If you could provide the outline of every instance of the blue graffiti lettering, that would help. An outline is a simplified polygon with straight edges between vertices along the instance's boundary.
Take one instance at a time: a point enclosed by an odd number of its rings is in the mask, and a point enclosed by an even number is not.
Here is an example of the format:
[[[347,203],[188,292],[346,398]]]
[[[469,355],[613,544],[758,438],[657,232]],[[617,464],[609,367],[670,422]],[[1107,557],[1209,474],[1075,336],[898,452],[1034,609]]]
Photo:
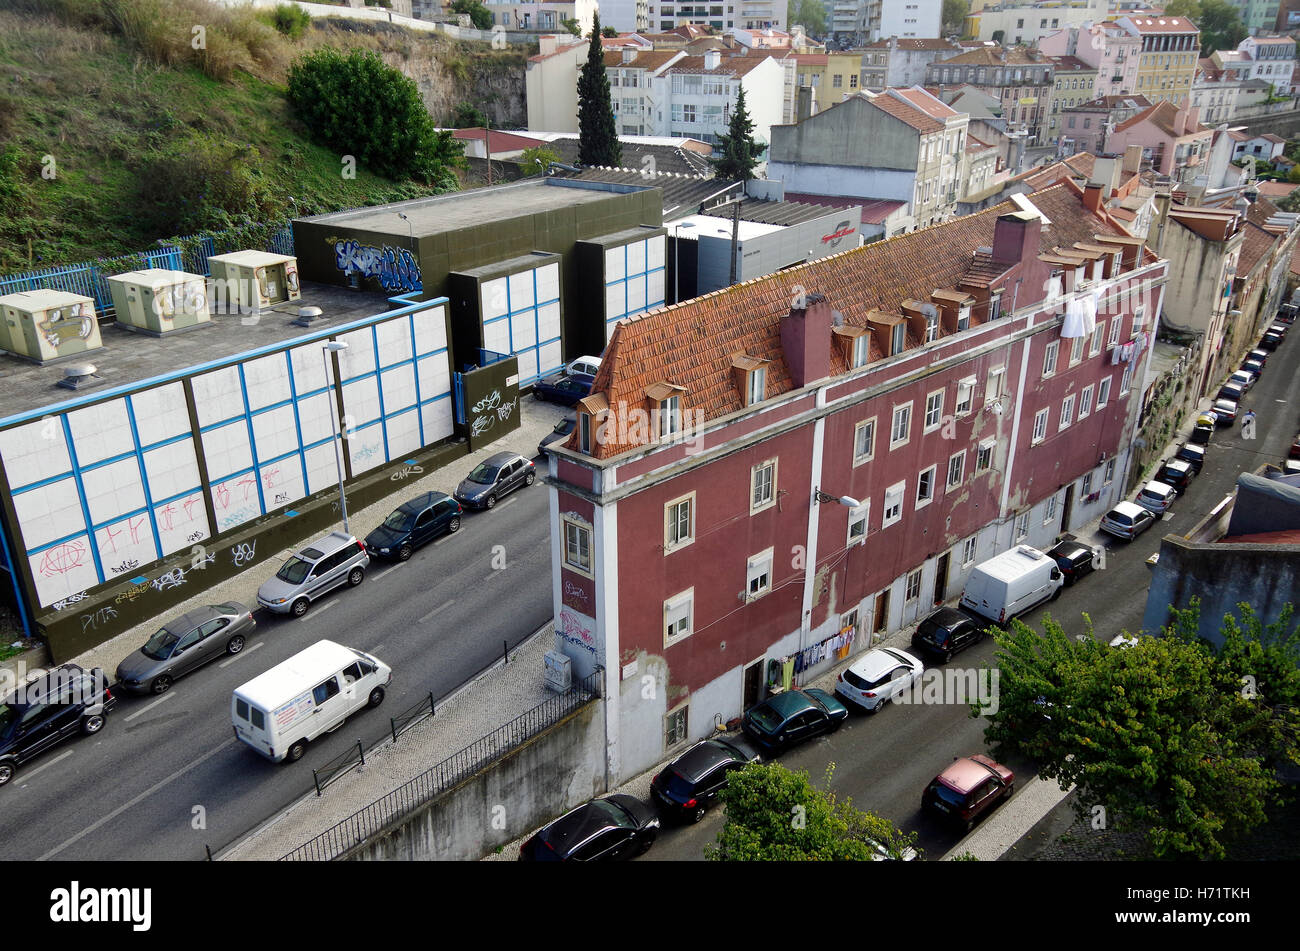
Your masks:
[[[392,248],[386,245],[381,248],[362,245],[355,239],[335,241],[336,267],[345,274],[356,273],[364,277],[374,277],[385,290],[422,290],[422,285],[419,263],[409,250]]]

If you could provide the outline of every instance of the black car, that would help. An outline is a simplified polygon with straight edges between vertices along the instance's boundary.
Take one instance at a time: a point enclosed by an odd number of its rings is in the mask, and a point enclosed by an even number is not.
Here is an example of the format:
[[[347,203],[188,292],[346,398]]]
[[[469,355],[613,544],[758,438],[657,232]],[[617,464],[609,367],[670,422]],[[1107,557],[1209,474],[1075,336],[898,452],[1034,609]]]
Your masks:
[[[93,736],[103,728],[107,714],[118,704],[103,671],[98,668],[87,671],[77,665],[64,664],[28,681],[0,702],[0,786],[9,783],[19,765],[76,733]]]
[[[1154,479],[1172,487],[1180,494],[1184,493],[1190,485],[1190,481],[1197,473],[1190,462],[1175,458],[1163,462]]]
[[[463,511],[459,502],[444,493],[431,491],[405,502],[391,513],[382,524],[365,537],[365,549],[372,558],[390,558],[402,561],[409,559],[414,549],[445,533],[454,533],[460,528]]]
[[[1258,361],[1262,366],[1266,365],[1269,354],[1269,351],[1262,348],[1255,348],[1248,352],[1246,356],[1246,361],[1253,360]]]
[[[469,507],[479,509],[492,509],[501,497],[518,488],[532,485],[536,477],[536,464],[517,453],[500,451],[478,465],[471,472],[458,486],[455,492],[456,500]]]
[[[522,846],[519,857],[520,861],[602,861],[631,858],[646,851],[656,839],[661,822],[649,807],[632,796],[617,794],[605,798],[592,800],[557,819],[529,838]]]
[[[808,688],[803,690],[790,690],[775,695],[751,708],[744,716],[742,725],[745,735],[769,752],[786,749],[812,737],[836,730],[848,718],[848,709],[831,694],[816,688]]]
[[[1205,447],[1188,443],[1181,446],[1173,458],[1188,463],[1194,475],[1199,474],[1203,466],[1205,458]]]
[[[557,373],[542,379],[534,384],[533,397],[538,400],[554,402],[570,406],[590,394],[595,377],[585,374],[577,373],[573,374]]]
[[[544,455],[551,444],[567,439],[576,426],[576,417],[566,417],[557,423],[553,430],[539,442],[537,452],[539,456]]]
[[[654,800],[672,816],[698,823],[704,816],[706,809],[726,786],[732,773],[760,759],[759,751],[742,737],[716,737],[697,744],[677,758],[654,777],[651,787]]]
[[[982,623],[959,610],[943,607],[926,617],[912,635],[911,644],[914,649],[947,662],[956,653],[980,641],[985,633]]]
[[[1271,351],[1276,350],[1282,341],[1282,336],[1276,332],[1269,331],[1264,334],[1260,341],[1260,348],[1266,350]]]
[[[1264,362],[1254,358],[1249,358],[1243,361],[1241,369],[1254,374],[1257,378],[1262,374],[1264,367]]]
[[[1056,562],[1064,578],[1064,586],[1070,586],[1096,568],[1095,550],[1087,545],[1071,541],[1062,541],[1045,553]]]

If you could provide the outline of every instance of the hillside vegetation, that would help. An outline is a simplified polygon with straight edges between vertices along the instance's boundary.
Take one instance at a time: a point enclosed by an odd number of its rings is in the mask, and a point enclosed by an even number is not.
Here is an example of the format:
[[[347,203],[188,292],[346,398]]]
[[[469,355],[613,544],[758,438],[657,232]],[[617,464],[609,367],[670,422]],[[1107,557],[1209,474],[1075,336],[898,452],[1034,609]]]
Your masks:
[[[388,25],[338,19],[308,21],[285,8],[275,11],[229,8],[203,0],[0,0],[0,273],[142,250],[165,237],[420,196],[438,190],[419,182],[386,178],[359,164],[352,170],[339,154],[313,143],[286,99],[287,69],[300,54],[323,47],[374,49],[386,63],[414,75],[436,122],[449,124],[455,103],[474,97],[484,75],[506,88],[517,71],[520,87],[526,53],[455,42],[438,34],[418,34]]]

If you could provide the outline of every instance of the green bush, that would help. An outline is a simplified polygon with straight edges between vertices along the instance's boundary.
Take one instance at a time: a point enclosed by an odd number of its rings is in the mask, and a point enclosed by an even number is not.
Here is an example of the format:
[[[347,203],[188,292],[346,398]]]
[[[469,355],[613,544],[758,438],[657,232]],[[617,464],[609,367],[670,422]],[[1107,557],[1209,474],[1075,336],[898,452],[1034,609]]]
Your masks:
[[[461,14],[468,14],[474,27],[480,30],[491,30],[493,25],[493,15],[484,4],[476,0],[454,0],[450,8],[452,13]]]
[[[264,176],[259,153],[250,146],[232,146],[219,136],[193,134],[176,140],[146,161],[140,171],[140,212],[154,232],[160,234],[189,234],[204,230],[229,228],[245,220],[268,220],[281,211]]]
[[[462,163],[462,148],[449,131],[438,132],[413,80],[383,63],[375,52],[352,49],[346,53],[328,47],[303,55],[289,68],[288,99],[316,141],[344,155],[352,155],[366,168],[393,179],[410,178],[447,188],[456,187],[451,168]]]

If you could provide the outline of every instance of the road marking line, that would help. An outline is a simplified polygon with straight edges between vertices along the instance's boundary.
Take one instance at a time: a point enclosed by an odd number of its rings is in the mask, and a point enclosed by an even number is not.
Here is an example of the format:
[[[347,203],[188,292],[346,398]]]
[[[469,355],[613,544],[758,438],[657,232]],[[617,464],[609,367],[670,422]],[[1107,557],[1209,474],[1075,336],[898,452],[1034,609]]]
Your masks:
[[[503,576],[508,569],[504,568],[500,569],[495,569],[487,576],[486,580],[490,580],[496,577]]]
[[[315,611],[316,616],[323,613],[334,606],[338,603],[337,598],[323,605]]]
[[[419,623],[423,623],[436,614],[454,603],[456,599],[452,598],[441,605],[431,610],[419,619]]]
[[[509,499],[504,502],[500,503],[495,507],[499,509],[503,508],[517,501],[518,496],[516,496]]]
[[[59,845],[38,857],[37,861],[45,861],[98,829],[172,781],[192,770],[211,757],[237,741],[232,737],[221,744],[182,767],[131,799]]]
[[[160,697],[152,703],[130,715],[124,718],[124,722],[129,722],[135,719],[175,696],[174,693],[168,692]]]
[[[370,649],[370,652],[377,652],[383,649],[384,645],[381,643],[374,646]]]
[[[405,566],[410,562],[400,562],[373,577],[377,581],[388,577]]]
[[[29,771],[25,771],[15,777],[25,782],[44,770],[50,767],[72,755],[75,750],[69,749],[52,759]]]
[[[265,642],[259,642],[246,648],[238,654],[235,655],[220,663],[218,667],[224,668],[234,663],[244,656],[262,647]]]

